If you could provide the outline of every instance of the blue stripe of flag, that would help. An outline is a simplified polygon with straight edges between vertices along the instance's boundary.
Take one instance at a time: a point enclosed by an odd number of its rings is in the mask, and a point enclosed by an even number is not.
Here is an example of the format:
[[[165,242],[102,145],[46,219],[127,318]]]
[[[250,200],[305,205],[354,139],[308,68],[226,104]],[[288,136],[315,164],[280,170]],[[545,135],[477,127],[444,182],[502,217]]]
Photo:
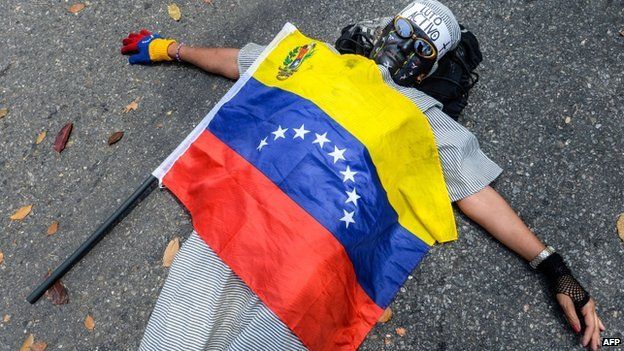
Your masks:
[[[368,151],[358,140],[310,101],[292,93],[277,88],[269,87],[251,78],[239,92],[219,110],[208,127],[210,131],[269,178],[284,192],[333,234],[343,245],[353,265],[359,283],[375,303],[385,309],[409,274],[428,250],[427,245],[400,225],[397,220],[398,216],[388,200]],[[339,172],[346,171],[347,167],[358,173],[353,176],[355,182],[348,180]],[[336,148],[345,150],[343,160],[330,155]],[[347,203],[347,191],[353,193],[353,188],[360,198]],[[307,132],[303,138],[295,138],[295,128],[301,130],[302,125]],[[325,133],[330,142],[321,144],[312,142]],[[354,223],[347,224],[344,212],[353,213]],[[267,145],[261,145],[261,141],[266,138]]]

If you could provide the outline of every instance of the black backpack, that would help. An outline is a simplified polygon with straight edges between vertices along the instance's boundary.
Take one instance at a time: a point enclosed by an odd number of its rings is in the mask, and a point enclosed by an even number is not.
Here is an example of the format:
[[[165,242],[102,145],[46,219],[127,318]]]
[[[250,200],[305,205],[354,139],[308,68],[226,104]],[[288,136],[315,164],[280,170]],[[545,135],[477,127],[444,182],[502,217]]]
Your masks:
[[[422,81],[422,83],[413,87],[440,101],[443,105],[443,112],[457,120],[467,104],[470,90],[478,81],[479,77],[474,71],[482,60],[482,56],[477,38],[461,25],[461,38],[457,47],[445,55],[438,63],[438,67],[434,73]],[[335,44],[336,49],[342,54],[356,54],[368,57],[373,47],[372,38],[372,33],[364,32],[360,26],[350,25],[342,29],[341,34]]]

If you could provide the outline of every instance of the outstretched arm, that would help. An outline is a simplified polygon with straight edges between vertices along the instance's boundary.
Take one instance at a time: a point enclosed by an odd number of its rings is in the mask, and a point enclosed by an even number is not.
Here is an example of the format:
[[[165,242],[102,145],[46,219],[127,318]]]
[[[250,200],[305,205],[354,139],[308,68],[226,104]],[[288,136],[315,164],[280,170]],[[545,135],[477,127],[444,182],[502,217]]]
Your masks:
[[[187,62],[196,66],[210,73],[220,75],[232,79],[238,79],[239,77],[237,58],[240,50],[233,48],[218,48],[200,47],[196,48],[181,44],[172,39],[167,39],[163,38],[158,34],[152,33],[144,29],[136,33],[132,32],[127,37],[122,40],[121,54],[129,55],[129,64],[151,64],[155,62],[179,60]]]
[[[235,48],[196,47],[192,47],[184,45],[181,48],[179,43],[172,43],[167,50],[168,55],[174,60],[179,47],[179,54],[180,60],[194,65],[209,73],[216,74],[235,80],[239,78],[237,58],[240,50]]]
[[[536,256],[545,249],[545,245],[536,237],[503,198],[492,187],[488,186],[480,191],[470,196],[456,202],[461,211],[474,221],[483,227],[489,233],[506,246],[528,261],[532,260]]]
[[[528,261],[532,260],[546,247],[523,222],[501,195],[488,185],[479,192],[458,201],[457,204],[461,211],[474,221],[480,225],[494,237],[506,246]],[[581,341],[583,345],[595,350],[600,346],[600,331],[606,330],[596,313],[594,300],[590,299],[580,310],[585,324],[585,330]],[[579,320],[572,299],[567,295],[559,293],[555,295],[574,331],[578,333],[581,329]]]

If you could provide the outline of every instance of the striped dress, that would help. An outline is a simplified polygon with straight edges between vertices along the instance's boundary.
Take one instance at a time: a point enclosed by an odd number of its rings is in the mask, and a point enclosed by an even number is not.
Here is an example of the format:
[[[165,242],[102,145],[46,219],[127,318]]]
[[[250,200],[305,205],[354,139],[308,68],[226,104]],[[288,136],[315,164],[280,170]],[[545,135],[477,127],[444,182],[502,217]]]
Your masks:
[[[273,350],[278,351],[307,349],[281,320],[250,290],[197,234],[193,231],[176,257],[149,321],[139,350]],[[481,151],[476,137],[465,128],[443,113],[439,102],[416,89],[396,85],[385,67],[379,66],[385,82],[415,103],[426,115],[434,133],[449,195],[452,201],[456,201],[481,190],[496,178],[502,170]],[[250,43],[241,49],[238,58],[239,71],[242,75],[263,50],[263,46]]]

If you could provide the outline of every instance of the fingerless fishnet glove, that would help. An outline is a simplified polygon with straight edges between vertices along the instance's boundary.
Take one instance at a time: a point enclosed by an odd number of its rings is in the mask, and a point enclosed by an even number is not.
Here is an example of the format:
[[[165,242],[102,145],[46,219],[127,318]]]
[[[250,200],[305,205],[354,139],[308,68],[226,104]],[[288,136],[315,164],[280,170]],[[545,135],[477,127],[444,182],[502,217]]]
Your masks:
[[[590,295],[573,276],[571,271],[567,266],[561,255],[557,253],[553,253],[541,262],[536,268],[543,273],[549,281],[552,289],[555,294],[560,293],[567,295],[571,298],[576,308],[580,309],[589,301]]]

